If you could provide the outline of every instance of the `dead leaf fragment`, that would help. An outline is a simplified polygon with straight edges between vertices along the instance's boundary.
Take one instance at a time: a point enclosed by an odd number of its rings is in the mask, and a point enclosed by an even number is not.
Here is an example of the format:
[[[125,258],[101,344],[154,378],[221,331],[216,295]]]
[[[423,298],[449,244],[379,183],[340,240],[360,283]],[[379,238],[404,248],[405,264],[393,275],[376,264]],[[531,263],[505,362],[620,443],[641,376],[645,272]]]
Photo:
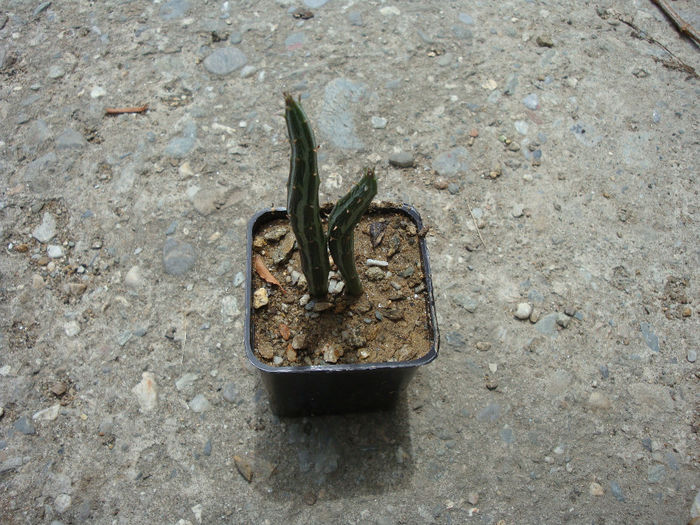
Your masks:
[[[266,267],[263,260],[261,256],[256,254],[254,257],[254,267],[259,276],[268,283],[274,285],[278,286],[285,294],[286,292],[282,286]]]

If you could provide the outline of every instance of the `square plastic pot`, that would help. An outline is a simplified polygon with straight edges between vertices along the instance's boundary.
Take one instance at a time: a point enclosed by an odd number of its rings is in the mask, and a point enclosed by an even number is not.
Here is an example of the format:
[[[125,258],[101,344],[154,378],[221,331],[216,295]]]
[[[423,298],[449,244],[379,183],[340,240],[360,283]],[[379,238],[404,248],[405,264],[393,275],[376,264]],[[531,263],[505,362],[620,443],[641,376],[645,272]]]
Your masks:
[[[247,357],[252,365],[259,370],[270,400],[271,410],[278,416],[302,416],[392,409],[396,404],[400,395],[419,367],[431,362],[438,356],[439,338],[428,252],[423,236],[418,239],[426,292],[426,319],[430,340],[430,351],[424,356],[415,360],[399,362],[339,364],[304,366],[270,366],[260,361],[255,354],[255,335],[253,315],[253,238],[262,226],[271,221],[286,217],[286,211],[283,207],[259,211],[249,220],[247,232],[247,257],[245,301],[245,345]],[[376,212],[391,212],[404,215],[414,223],[419,232],[423,227],[420,215],[411,205],[385,205],[373,208]]]

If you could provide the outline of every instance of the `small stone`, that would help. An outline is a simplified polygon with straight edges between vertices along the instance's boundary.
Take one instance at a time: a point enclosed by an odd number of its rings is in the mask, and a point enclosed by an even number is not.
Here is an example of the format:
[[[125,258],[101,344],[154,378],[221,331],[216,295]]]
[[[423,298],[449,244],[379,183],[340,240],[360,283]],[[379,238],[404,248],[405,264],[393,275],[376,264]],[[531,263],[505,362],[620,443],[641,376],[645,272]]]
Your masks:
[[[470,492],[468,495],[467,500],[472,506],[477,505],[477,504],[479,500],[479,494],[475,492]]]
[[[343,355],[342,349],[335,345],[331,344],[327,344],[322,348],[324,361],[328,363],[337,363],[338,359]]]
[[[268,304],[269,303],[268,294],[266,288],[262,287],[254,291],[253,302],[254,309],[258,309]]]
[[[285,47],[287,51],[294,51],[303,48],[304,44],[306,41],[306,36],[304,32],[296,32],[289,35],[285,40]]]
[[[613,495],[617,500],[621,502],[625,501],[625,497],[624,496],[621,488],[618,482],[614,481],[611,481],[610,485],[611,491]]]
[[[52,421],[56,420],[59,414],[60,404],[55,404],[54,406],[48,407],[37,412],[32,416],[32,420]]]
[[[361,13],[357,11],[350,11],[348,14],[348,19],[353,26],[362,27],[363,25],[363,21]]]
[[[106,95],[107,94],[106,90],[103,87],[97,86],[93,88],[92,89],[90,93],[91,98],[95,99],[100,98]]]
[[[184,390],[184,389],[192,387],[194,383],[198,378],[197,374],[191,373],[186,373],[176,380],[175,385],[177,390],[180,391]]]
[[[522,205],[518,204],[516,204],[512,206],[511,215],[515,218],[519,218],[523,216],[524,212]]]
[[[437,157],[432,164],[433,169],[438,172],[439,175],[449,177],[459,174],[463,174],[469,171],[469,154],[466,148],[460,146],[452,149],[437,156]]]
[[[21,433],[25,435],[34,435],[36,432],[35,428],[33,424],[26,416],[22,416],[13,425],[16,430]]]
[[[233,382],[230,382],[225,384],[222,390],[222,395],[225,400],[230,403],[240,404],[242,401],[239,394],[238,390],[236,386]]]
[[[325,301],[318,301],[320,302],[315,302],[313,306],[313,311],[316,312],[322,312],[331,309],[333,306],[333,304],[329,302]]]
[[[657,353],[660,351],[659,342],[658,336],[654,333],[653,328],[651,325],[645,322],[640,322],[640,329],[642,333],[642,337],[647,345],[653,352]]]
[[[491,343],[486,341],[480,341],[476,343],[476,346],[477,350],[482,351],[487,351],[491,349]]]
[[[686,318],[691,316],[692,314],[692,310],[689,306],[685,306],[682,310],[681,315]]]
[[[240,310],[238,306],[238,301],[236,296],[230,295],[222,297],[221,314],[225,318],[225,322],[231,322],[232,320],[240,315]]]
[[[54,508],[58,514],[62,514],[68,510],[72,503],[72,499],[70,495],[66,494],[59,494],[54,501]]]
[[[202,452],[204,456],[211,456],[212,448],[212,444],[210,438],[204,445],[203,450]]]
[[[533,93],[528,95],[522,99],[523,104],[530,110],[534,110],[538,109],[539,105],[539,100],[537,95]]]
[[[648,467],[648,474],[647,478],[649,483],[659,483],[665,478],[666,472],[664,465],[660,465],[652,465]]]
[[[154,374],[150,372],[143,372],[141,382],[136,385],[132,390],[136,397],[142,412],[149,412],[156,408],[158,399],[158,390]]]
[[[690,510],[690,514],[691,518],[695,519],[700,518],[700,489],[696,494],[692,505]],[[697,525],[693,523],[692,525]]]
[[[57,245],[49,245],[47,248],[47,255],[51,258],[58,258],[63,257],[64,253],[62,247]]]
[[[366,264],[367,266],[388,267],[389,263],[387,261],[381,260],[372,259],[368,259],[366,260]]]
[[[80,332],[80,326],[77,321],[70,321],[64,325],[64,331],[68,337],[73,337],[79,334]]]
[[[546,47],[550,48],[554,46],[554,44],[551,38],[547,35],[541,35],[536,38],[536,42],[539,47]]]
[[[141,270],[139,266],[134,266],[129,269],[124,279],[124,284],[128,287],[133,289],[137,288],[143,284],[143,280],[141,274]]]
[[[399,9],[397,7],[393,6],[385,6],[387,7],[382,7],[379,11],[381,15],[386,16],[394,15],[399,16],[401,13]]]
[[[161,6],[159,10],[159,16],[166,21],[171,21],[185,16],[190,7],[188,0],[171,0]]]
[[[98,428],[98,436],[109,436],[113,434],[114,426],[114,422],[112,416],[108,416],[100,422]]]
[[[609,410],[612,406],[612,402],[602,393],[597,391],[591,393],[589,397],[588,402],[589,406],[594,409]]]
[[[48,73],[48,77],[53,80],[56,80],[62,78],[65,74],[65,70],[59,65],[55,64],[50,67]]]
[[[494,423],[499,419],[500,415],[500,406],[496,403],[490,403],[480,411],[477,416],[477,420],[481,422],[482,421]]]
[[[253,470],[251,464],[245,459],[237,455],[234,455],[234,462],[237,469],[241,476],[249,483],[253,480]]]
[[[41,3],[34,9],[32,13],[35,17],[37,16],[51,6],[52,2],[50,1],[46,1]]]
[[[507,150],[514,152],[520,151],[521,148],[519,143],[514,141],[511,141],[507,146]]]
[[[387,119],[381,117],[373,116],[371,118],[371,123],[373,128],[376,129],[382,129],[386,128],[387,123]]]
[[[593,496],[597,497],[605,495],[604,494],[604,489],[600,484],[596,482],[592,482],[589,486],[589,493]]]
[[[459,21],[466,25],[472,25],[474,24],[474,20],[472,16],[466,13],[459,13],[458,17]],[[474,505],[477,503],[471,503]]]
[[[191,410],[196,413],[200,413],[203,412],[209,408],[210,404],[206,397],[202,394],[197,394],[188,404]]]
[[[438,177],[433,183],[433,187],[439,190],[443,190],[448,188],[449,186],[449,181],[446,179],[442,177]]]
[[[56,148],[60,150],[69,149],[78,149],[84,147],[87,143],[84,137],[77,131],[70,128],[65,128],[62,132],[55,140]]]
[[[529,127],[528,123],[525,121],[519,120],[514,122],[514,126],[517,132],[522,135],[527,135]]]
[[[260,356],[267,360],[272,360],[274,356],[274,350],[271,345],[263,344],[257,349]]]
[[[42,243],[48,243],[56,234],[56,221],[53,215],[49,212],[45,212],[42,219],[42,223],[33,230],[32,234],[35,239]]]
[[[246,65],[241,69],[241,73],[240,74],[241,78],[248,78],[252,76],[257,72],[257,68],[254,66],[250,65]]]
[[[294,350],[298,350],[306,348],[306,338],[304,334],[298,334],[293,337],[292,342],[292,347]]]
[[[0,464],[0,475],[4,474],[4,473],[18,470],[22,466],[24,462],[23,458],[21,456],[12,457],[7,459]]]
[[[197,259],[197,254],[195,248],[190,244],[185,242],[181,242],[174,239],[167,239],[163,248],[163,263],[166,274],[179,276],[183,275],[193,267]]]
[[[243,273],[244,272],[238,271],[234,277],[233,281],[233,285],[234,287],[238,287],[245,281],[245,277]]]
[[[556,322],[559,314],[555,312],[542,317],[536,322],[535,327],[537,331],[545,335],[553,336],[557,333],[556,326],[557,326]]]
[[[414,163],[414,158],[412,153],[407,151],[403,151],[391,154],[389,158],[389,164],[396,167],[403,168],[408,168],[413,167]]]
[[[57,397],[59,397],[63,395],[68,390],[64,382],[58,381],[53,384],[50,388],[51,393],[52,393]]]
[[[571,318],[565,314],[560,312],[557,317],[556,321],[557,325],[564,329],[568,328],[570,324],[571,320]]]
[[[489,77],[481,86],[482,88],[488,91],[492,91],[496,89],[498,87],[498,83],[493,79]]]
[[[67,288],[69,293],[74,296],[80,296],[86,292],[87,288],[87,283],[69,283]]]
[[[43,278],[38,274],[33,274],[31,284],[32,288],[36,290],[39,290],[45,287],[45,282]]]
[[[474,313],[479,305],[477,300],[463,294],[458,294],[454,296],[454,300],[457,305],[463,308],[470,313]]]
[[[365,274],[368,280],[373,281],[379,281],[385,279],[386,275],[384,271],[380,268],[375,266],[371,266],[366,270]]]
[[[529,318],[532,312],[532,306],[528,303],[519,303],[514,314],[516,318],[521,320],[525,320]]]
[[[688,362],[692,363],[696,362],[697,358],[697,351],[693,349],[689,349],[686,357],[688,361]]]

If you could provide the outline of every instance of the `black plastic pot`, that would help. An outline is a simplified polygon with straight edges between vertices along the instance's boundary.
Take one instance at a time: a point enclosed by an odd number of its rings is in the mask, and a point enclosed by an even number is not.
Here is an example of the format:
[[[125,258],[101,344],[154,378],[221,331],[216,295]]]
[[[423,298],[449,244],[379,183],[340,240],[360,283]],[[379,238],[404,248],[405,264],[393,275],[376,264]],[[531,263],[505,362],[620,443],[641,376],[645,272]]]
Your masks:
[[[247,233],[247,244],[245,346],[248,359],[260,372],[269,396],[272,412],[280,416],[301,416],[391,409],[396,403],[400,394],[419,367],[432,361],[438,356],[439,338],[428,252],[424,238],[418,237],[427,294],[427,319],[431,343],[429,352],[421,358],[412,361],[379,363],[273,367],[261,362],[255,355],[255,336],[252,315],[253,280],[252,249],[254,236],[261,227],[270,221],[286,217],[286,211],[283,207],[259,211],[249,221]],[[421,230],[423,225],[419,214],[411,205],[385,205],[375,210],[404,214]]]

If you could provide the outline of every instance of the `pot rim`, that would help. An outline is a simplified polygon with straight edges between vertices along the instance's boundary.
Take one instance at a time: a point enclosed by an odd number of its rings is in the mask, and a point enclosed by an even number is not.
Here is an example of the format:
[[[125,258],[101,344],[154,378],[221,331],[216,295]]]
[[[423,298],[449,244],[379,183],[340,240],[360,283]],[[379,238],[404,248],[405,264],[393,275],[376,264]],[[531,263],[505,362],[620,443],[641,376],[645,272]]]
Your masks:
[[[252,325],[252,300],[253,292],[252,287],[253,267],[252,263],[254,230],[259,219],[269,213],[286,215],[286,207],[273,207],[258,210],[248,221],[246,243],[246,265],[244,344],[248,359],[255,367],[263,372],[279,374],[308,373],[332,373],[355,372],[382,369],[397,369],[417,367],[431,362],[438,356],[439,348],[439,333],[436,316],[432,280],[428,250],[424,238],[419,239],[419,244],[425,284],[428,295],[427,300],[427,314],[431,335],[430,348],[427,354],[417,359],[406,361],[391,361],[383,362],[288,366],[274,366],[263,363],[255,355],[253,348]],[[419,213],[412,205],[405,203],[400,204],[380,201],[373,202],[367,213],[382,211],[395,211],[409,216],[419,230],[424,227]],[[324,204],[323,209],[330,212],[330,204]]]

